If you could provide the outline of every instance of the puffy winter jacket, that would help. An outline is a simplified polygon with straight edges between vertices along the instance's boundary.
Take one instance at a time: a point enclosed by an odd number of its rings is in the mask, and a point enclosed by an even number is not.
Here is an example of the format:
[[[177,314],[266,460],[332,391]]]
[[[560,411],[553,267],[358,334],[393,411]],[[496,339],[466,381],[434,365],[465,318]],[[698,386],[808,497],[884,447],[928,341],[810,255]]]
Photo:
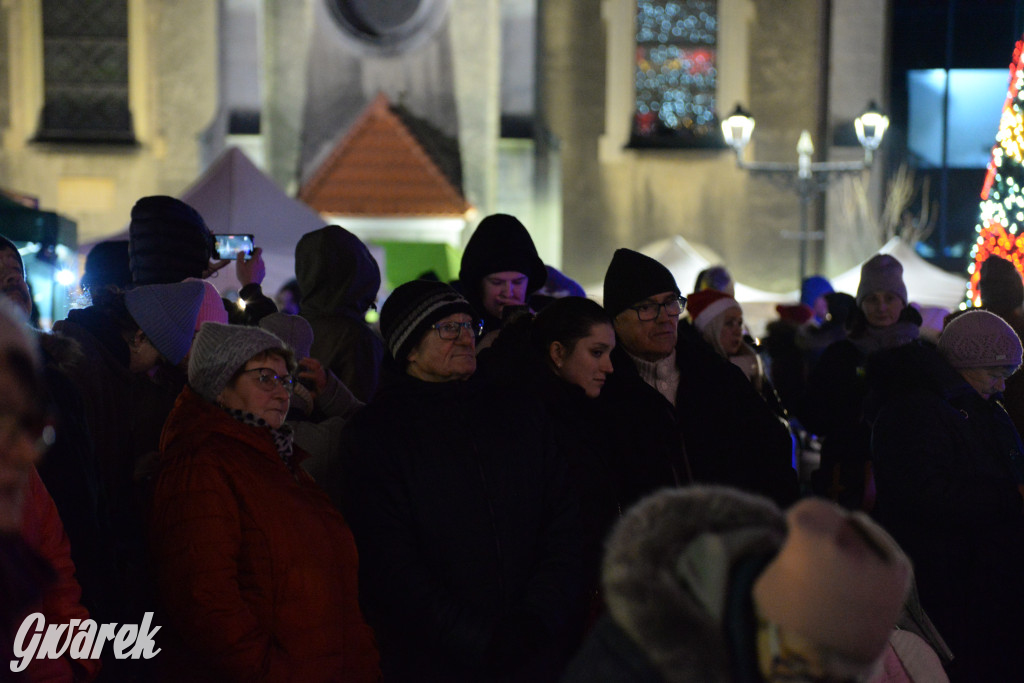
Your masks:
[[[264,681],[374,681],[378,676],[376,651],[371,630],[364,623],[357,601],[357,553],[345,520],[295,460],[304,454],[293,455],[290,467],[279,455],[269,429],[244,424],[185,388],[168,420],[161,439],[161,472],[155,489],[150,529],[159,591],[172,639],[165,669],[185,668],[174,677],[193,681],[202,672],[213,680]]]

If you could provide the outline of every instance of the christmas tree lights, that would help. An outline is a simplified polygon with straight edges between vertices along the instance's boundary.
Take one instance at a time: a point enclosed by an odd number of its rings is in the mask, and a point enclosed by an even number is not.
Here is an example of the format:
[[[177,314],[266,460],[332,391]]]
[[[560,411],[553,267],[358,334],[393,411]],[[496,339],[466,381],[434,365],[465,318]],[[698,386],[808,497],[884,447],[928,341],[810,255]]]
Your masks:
[[[967,306],[979,306],[981,302],[978,284],[980,278],[981,264],[994,254],[1011,262],[1018,272],[1024,272],[1024,193],[1024,98],[1024,65],[1022,61],[1024,46],[1023,39],[1016,44],[1011,65],[1008,94],[1002,111],[999,128],[981,195],[979,222],[976,226],[978,237],[971,253],[972,262],[968,267]]]

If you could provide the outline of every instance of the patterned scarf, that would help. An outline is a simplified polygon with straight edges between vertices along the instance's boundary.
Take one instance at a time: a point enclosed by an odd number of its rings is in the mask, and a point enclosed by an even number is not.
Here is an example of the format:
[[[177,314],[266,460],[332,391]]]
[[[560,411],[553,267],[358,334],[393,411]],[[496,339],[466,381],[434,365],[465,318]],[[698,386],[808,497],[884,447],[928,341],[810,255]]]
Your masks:
[[[293,450],[294,433],[290,425],[284,424],[278,429],[270,428],[268,423],[262,418],[256,416],[250,412],[225,407],[224,409],[230,416],[244,424],[268,429],[273,437],[274,443],[279,455],[290,469]]]

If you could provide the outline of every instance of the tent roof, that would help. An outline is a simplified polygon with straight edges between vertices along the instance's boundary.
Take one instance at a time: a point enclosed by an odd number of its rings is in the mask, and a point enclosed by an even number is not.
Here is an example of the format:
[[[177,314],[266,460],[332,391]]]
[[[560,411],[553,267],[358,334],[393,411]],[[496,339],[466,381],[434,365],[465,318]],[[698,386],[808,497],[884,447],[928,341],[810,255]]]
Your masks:
[[[953,310],[966,298],[967,276],[960,276],[949,273],[929,263],[915,251],[913,247],[898,237],[894,237],[876,253],[893,255],[902,265],[904,270],[903,280],[907,287],[908,299],[919,304]],[[855,294],[860,280],[862,263],[830,280],[835,290]]]
[[[294,278],[294,257],[296,244],[305,233],[321,228],[326,224],[323,218],[309,206],[290,197],[248,159],[240,149],[232,147],[225,150],[195,182],[179,196],[182,200],[195,208],[202,215],[212,233],[253,234],[255,246],[262,248],[267,271],[263,286],[264,292],[271,296],[289,279]],[[222,292],[239,286],[232,267],[228,265],[211,280]]]
[[[385,95],[379,94],[363,112],[301,189],[299,195],[302,200],[324,213],[354,216],[463,216],[470,207],[461,190],[461,165],[457,143],[399,106],[392,106]]]
[[[952,310],[965,298],[967,278],[951,274],[929,263],[915,251],[913,247],[897,237],[886,243],[877,253],[891,254],[904,266],[904,278],[910,301],[923,306]],[[665,265],[671,272],[684,295],[690,291],[700,271],[712,265],[699,249],[679,235],[652,242],[638,250]],[[744,317],[750,329],[759,335],[767,323],[776,317],[775,304],[798,301],[800,296],[797,290],[780,293],[766,291],[735,282],[736,298],[743,306]],[[855,267],[829,280],[835,290],[855,294],[859,283],[861,263]],[[600,282],[585,288],[587,293],[601,300],[603,287]]]
[[[232,147],[225,150],[192,185],[178,197],[198,211],[213,233],[254,234],[254,244],[262,249],[267,272],[263,284],[264,293],[271,297],[287,281],[294,277],[294,260],[295,246],[303,234],[324,227],[325,221],[317,212],[301,202],[290,197],[259,169],[251,161],[240,149]],[[214,275],[210,280],[222,293],[240,287],[230,264]],[[121,232],[81,246],[80,253],[87,253],[97,242],[128,238],[128,226]]]

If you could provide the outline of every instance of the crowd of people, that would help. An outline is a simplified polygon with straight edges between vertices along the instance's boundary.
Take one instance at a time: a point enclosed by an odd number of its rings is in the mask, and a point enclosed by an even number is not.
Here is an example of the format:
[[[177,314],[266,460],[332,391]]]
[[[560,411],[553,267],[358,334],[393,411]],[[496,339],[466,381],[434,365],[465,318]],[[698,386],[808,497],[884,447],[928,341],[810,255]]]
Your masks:
[[[1021,383],[1024,282],[1012,264],[991,256],[982,271],[983,308],[950,315],[937,341],[923,337],[897,259],[882,255],[865,262],[856,295],[833,292],[824,277],[808,278],[798,305],[781,305],[763,341],[749,335],[726,268],[709,268],[686,293],[663,263],[631,249],[617,249],[607,265],[601,304],[540,258],[525,225],[509,214],[487,216],[469,239],[455,282],[425,277],[398,285],[383,302],[376,325],[366,321],[382,283],[378,264],[358,237],[334,224],[304,235],[296,246],[296,278],[273,301],[264,291],[260,250],[228,262],[213,259],[211,232],[195,209],[171,197],[144,197],[133,207],[128,242],[99,244],[85,263],[90,303],[42,333],[27,322],[33,306],[18,248],[0,238],[0,680],[21,653],[25,619],[35,612],[73,632],[87,624],[139,624],[148,613],[156,626],[157,655],[126,660],[113,649],[66,650],[28,662],[28,680],[171,681],[1006,681],[1024,679],[1024,452],[1016,425],[1024,424],[1024,387]],[[207,277],[233,266],[242,285],[237,301],[225,300]],[[801,478],[800,453],[809,438],[822,443],[820,468]]]

